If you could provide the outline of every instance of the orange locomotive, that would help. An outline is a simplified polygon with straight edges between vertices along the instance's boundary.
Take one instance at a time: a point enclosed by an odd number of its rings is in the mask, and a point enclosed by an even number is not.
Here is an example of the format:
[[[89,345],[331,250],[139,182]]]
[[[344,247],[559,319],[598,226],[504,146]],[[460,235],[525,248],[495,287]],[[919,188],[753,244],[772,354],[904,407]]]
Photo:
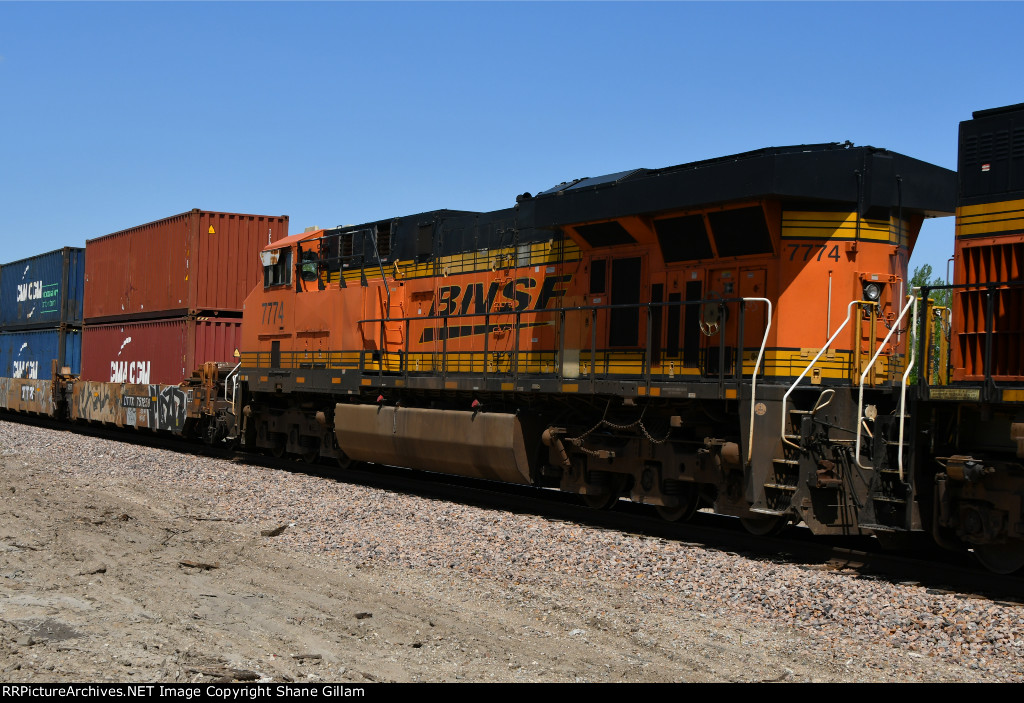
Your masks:
[[[668,519],[687,519],[701,504],[740,518],[759,534],[801,520],[817,533],[894,533],[923,529],[912,475],[898,471],[900,445],[884,441],[874,429],[897,432],[882,420],[902,411],[910,319],[906,263],[924,217],[950,214],[955,203],[954,173],[892,152],[842,143],[769,149],[657,170],[642,169],[564,183],[496,212],[441,211],[294,235],[263,250],[264,284],[246,300],[241,365],[231,380],[244,444],[276,452],[392,465],[553,487],[581,494],[592,507],[609,507],[622,497],[653,505]]]
[[[922,318],[923,334],[920,355],[938,354],[928,365],[930,373],[920,378],[913,433],[917,463],[933,481],[921,493],[933,512],[932,532],[936,541],[953,548],[967,543],[984,566],[996,572],[1013,572],[1024,565],[1024,321],[1024,104],[975,112],[972,119],[960,124],[957,220],[953,285],[922,289],[923,300],[949,290],[951,306],[928,306]]]

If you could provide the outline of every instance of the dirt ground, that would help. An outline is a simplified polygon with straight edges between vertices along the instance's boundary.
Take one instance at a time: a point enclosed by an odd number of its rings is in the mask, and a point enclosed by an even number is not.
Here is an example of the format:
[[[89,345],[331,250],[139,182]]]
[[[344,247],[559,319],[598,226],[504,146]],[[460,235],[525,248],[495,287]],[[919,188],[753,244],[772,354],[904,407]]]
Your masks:
[[[206,682],[224,680],[375,682],[460,681],[645,682],[962,680],[963,670],[943,663],[896,655],[883,646],[865,649],[856,664],[823,650],[797,628],[752,624],[727,609],[682,611],[643,598],[620,585],[581,584],[578,591],[551,592],[469,578],[464,573],[356,565],[289,552],[262,527],[198,517],[199,512],[164,488],[93,477],[55,476],[43,458],[5,453],[0,458],[0,680],[7,682]]]

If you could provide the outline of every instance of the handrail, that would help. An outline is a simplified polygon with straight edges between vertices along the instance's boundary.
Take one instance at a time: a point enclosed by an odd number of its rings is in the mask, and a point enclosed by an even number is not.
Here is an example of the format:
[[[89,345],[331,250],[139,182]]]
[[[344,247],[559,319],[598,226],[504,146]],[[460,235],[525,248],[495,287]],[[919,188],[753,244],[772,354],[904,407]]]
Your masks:
[[[749,464],[752,459],[752,450],[754,431],[755,407],[756,379],[758,370],[762,361],[772,323],[773,308],[770,300],[766,298],[743,298],[743,302],[764,302],[767,306],[767,323],[765,332],[756,362],[752,372],[751,383],[750,412],[750,416],[748,444],[748,454],[747,463]],[[738,348],[742,348],[742,340],[738,340]],[[739,359],[737,365],[742,368],[742,359]]]
[[[860,455],[863,420],[863,402],[864,384],[867,376],[891,338],[898,328],[905,315],[912,307],[916,308],[916,294],[911,294],[909,300],[902,310],[878,348],[865,367],[860,379],[857,412],[857,430],[854,460],[860,468],[867,470],[871,468],[862,464],[860,460]]]
[[[799,445],[794,443],[787,439],[786,434],[787,402],[789,396],[818,360],[832,344],[842,331],[850,322],[854,306],[869,301],[864,301],[854,300],[849,303],[847,315],[844,321],[837,329],[793,383],[783,396],[782,403],[780,434],[783,443],[787,444],[795,448],[800,449]]]
[[[240,361],[225,378],[225,400],[230,403],[233,408],[237,389],[238,373],[237,373],[241,365],[241,361]],[[230,388],[230,398],[228,392]]]
[[[902,378],[900,404],[899,439],[898,464],[900,481],[904,481],[903,450],[905,423],[905,406],[907,381],[916,361],[916,345],[910,343],[911,355]],[[918,332],[918,324],[917,305],[919,288],[912,288],[910,294],[914,308],[912,315],[913,320],[910,340],[915,339]]]

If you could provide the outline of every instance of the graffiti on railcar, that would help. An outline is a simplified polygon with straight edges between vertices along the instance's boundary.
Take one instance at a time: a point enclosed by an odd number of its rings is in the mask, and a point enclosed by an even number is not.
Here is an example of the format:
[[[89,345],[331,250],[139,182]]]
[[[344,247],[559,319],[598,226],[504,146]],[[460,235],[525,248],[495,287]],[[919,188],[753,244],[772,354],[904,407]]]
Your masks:
[[[185,392],[180,388],[172,386],[166,386],[161,389],[158,398],[158,425],[160,429],[168,429],[181,430],[184,426],[186,416],[188,399]]]
[[[74,419],[114,424],[120,427],[127,426],[180,433],[185,427],[189,397],[188,392],[175,386],[77,381],[74,385],[70,410]]]
[[[0,408],[18,412],[49,415],[53,415],[52,391],[50,381],[27,380],[11,378],[0,378]]]

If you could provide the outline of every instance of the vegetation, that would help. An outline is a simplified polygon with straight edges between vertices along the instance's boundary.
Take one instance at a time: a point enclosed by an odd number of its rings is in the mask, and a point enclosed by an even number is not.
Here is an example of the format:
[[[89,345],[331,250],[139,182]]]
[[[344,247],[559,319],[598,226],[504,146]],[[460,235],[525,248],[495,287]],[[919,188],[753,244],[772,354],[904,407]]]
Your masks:
[[[937,377],[941,377],[940,370],[940,347],[944,337],[948,350],[949,334],[949,313],[940,314],[936,308],[950,308],[952,296],[950,289],[930,290],[927,297],[933,301],[933,310],[932,319],[933,331],[930,342],[930,360],[931,372]],[[912,287],[937,286],[948,285],[942,277],[932,277],[933,269],[928,263],[915,268],[911,277],[910,283]],[[912,335],[910,343],[916,346],[918,343],[916,335]],[[912,372],[912,382],[916,381],[917,371]],[[925,301],[921,300],[918,305],[922,307]],[[920,369],[921,359],[916,362]],[[919,326],[923,323],[919,317]]]

